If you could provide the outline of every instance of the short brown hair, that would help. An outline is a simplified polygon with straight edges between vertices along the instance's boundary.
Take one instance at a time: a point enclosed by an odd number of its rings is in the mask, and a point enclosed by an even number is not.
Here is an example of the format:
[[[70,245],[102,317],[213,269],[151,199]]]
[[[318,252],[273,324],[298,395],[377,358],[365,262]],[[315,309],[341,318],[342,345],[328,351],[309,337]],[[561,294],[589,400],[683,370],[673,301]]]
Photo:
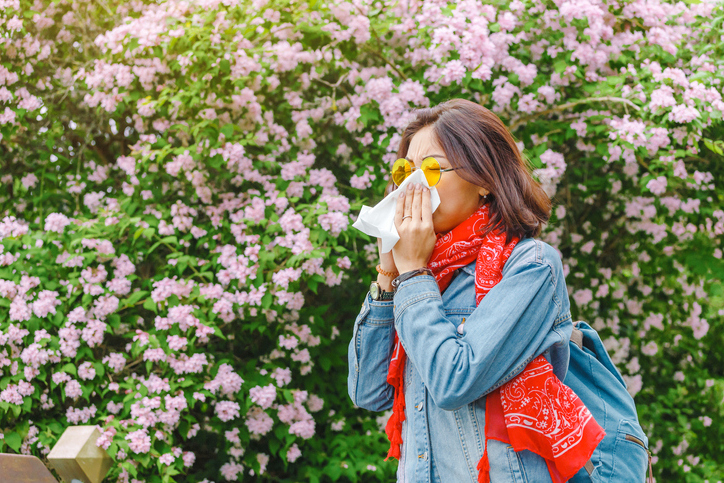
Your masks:
[[[512,136],[498,116],[479,104],[463,99],[452,99],[434,107],[415,110],[416,116],[405,129],[397,154],[398,158],[406,157],[411,140],[418,131],[427,126],[431,126],[433,132],[453,167],[463,167],[457,172],[460,177],[473,184],[484,188],[491,193],[487,196],[490,212],[490,221],[481,234],[485,236],[492,231],[506,232],[506,244],[515,236],[521,239],[540,235],[544,223],[548,222],[551,212],[551,201],[539,183],[531,175],[531,166],[522,156]],[[394,186],[388,186],[387,192]]]

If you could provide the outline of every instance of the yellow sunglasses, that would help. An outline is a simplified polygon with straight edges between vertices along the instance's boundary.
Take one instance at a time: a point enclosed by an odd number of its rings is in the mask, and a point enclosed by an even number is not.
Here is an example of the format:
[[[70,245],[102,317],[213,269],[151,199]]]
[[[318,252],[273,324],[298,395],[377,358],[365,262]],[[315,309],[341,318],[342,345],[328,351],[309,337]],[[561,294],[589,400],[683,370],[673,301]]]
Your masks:
[[[391,173],[392,179],[396,186],[400,186],[405,179],[412,174],[415,169],[421,169],[430,187],[435,186],[439,181],[443,172],[452,171],[461,168],[449,168],[441,169],[439,162],[433,157],[425,157],[419,168],[412,166],[408,160],[404,158],[400,158],[396,160],[392,167]]]

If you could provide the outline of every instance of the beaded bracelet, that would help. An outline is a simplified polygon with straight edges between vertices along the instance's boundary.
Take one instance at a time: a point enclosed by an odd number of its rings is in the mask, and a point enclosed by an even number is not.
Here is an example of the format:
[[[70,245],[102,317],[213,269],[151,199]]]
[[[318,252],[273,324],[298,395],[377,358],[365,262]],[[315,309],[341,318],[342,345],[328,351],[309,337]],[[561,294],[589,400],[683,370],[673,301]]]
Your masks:
[[[377,272],[385,276],[393,278],[399,275],[399,272],[390,272],[386,271],[381,268],[381,265],[378,264],[376,267]]]

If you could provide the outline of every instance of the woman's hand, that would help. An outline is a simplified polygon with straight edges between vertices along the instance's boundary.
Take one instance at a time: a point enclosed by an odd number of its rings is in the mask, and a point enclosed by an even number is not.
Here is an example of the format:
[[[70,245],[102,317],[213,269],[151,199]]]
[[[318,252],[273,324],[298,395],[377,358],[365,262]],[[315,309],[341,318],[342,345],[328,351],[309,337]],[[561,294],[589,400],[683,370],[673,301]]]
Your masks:
[[[392,249],[392,254],[399,273],[403,273],[420,268],[426,267],[437,239],[434,230],[432,215],[430,190],[419,184],[408,184],[406,192],[401,193],[397,201],[395,223],[400,239]]]

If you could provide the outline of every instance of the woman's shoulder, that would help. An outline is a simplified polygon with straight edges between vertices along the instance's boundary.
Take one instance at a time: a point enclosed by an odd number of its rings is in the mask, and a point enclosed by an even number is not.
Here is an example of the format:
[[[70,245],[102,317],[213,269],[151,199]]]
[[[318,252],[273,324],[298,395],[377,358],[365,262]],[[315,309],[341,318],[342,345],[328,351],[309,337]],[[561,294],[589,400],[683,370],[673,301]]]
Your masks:
[[[529,237],[519,241],[513,249],[507,263],[547,263],[552,265],[561,263],[561,257],[558,250],[546,242],[537,238]]]
[[[546,264],[550,266],[555,274],[562,274],[562,263],[560,254],[558,250],[546,242],[537,238],[529,237],[519,241],[513,249],[510,256],[504,265],[503,274],[511,268],[527,265],[533,265]],[[474,275],[475,271],[476,262],[475,260],[461,269],[471,275]]]
[[[525,266],[529,266],[548,265],[551,269],[551,275],[556,279],[563,278],[563,266],[560,252],[554,247],[546,242],[537,238],[530,237],[519,241],[514,248],[504,267],[503,274],[507,271],[517,268],[520,269]]]

